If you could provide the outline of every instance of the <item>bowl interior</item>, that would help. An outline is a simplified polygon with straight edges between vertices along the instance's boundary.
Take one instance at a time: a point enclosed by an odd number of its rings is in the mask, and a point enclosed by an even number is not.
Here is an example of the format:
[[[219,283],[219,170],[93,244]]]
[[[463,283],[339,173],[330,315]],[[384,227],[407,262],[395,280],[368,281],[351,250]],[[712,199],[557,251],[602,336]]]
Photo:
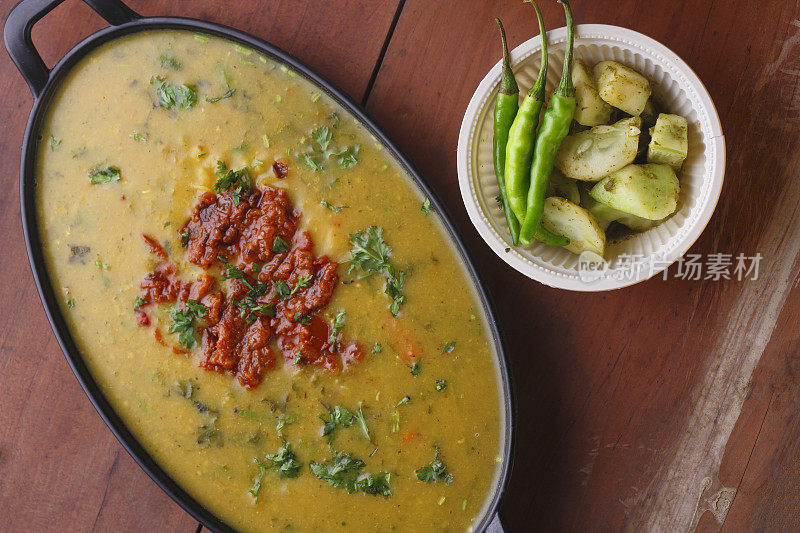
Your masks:
[[[499,62],[477,90],[470,105],[477,104],[474,115],[470,117],[472,134],[467,146],[466,179],[472,199],[478,206],[479,221],[470,213],[483,236],[501,257],[528,276],[548,284],[579,290],[595,290],[623,286],[649,277],[662,270],[686,251],[705,225],[715,204],[722,178],[718,168],[722,157],[714,140],[723,138],[716,112],[703,86],[683,61],[653,40],[629,30],[604,25],[583,25],[578,27],[574,54],[590,66],[602,60],[614,60],[634,68],[650,80],[653,94],[665,112],[679,114],[687,119],[689,126],[689,154],[678,176],[681,187],[678,211],[665,222],[647,231],[608,242],[606,250],[607,275],[627,279],[596,281],[594,286],[586,286],[586,280],[579,272],[579,256],[565,250],[536,243],[528,247],[512,247],[503,212],[495,199],[499,193],[492,161],[493,111],[499,81]],[[522,97],[535,81],[541,64],[541,48],[538,35],[512,51],[513,66]],[[547,90],[552,91],[560,79],[564,56],[566,31],[562,28],[549,33]],[[636,262],[638,266],[631,270],[631,262]]]

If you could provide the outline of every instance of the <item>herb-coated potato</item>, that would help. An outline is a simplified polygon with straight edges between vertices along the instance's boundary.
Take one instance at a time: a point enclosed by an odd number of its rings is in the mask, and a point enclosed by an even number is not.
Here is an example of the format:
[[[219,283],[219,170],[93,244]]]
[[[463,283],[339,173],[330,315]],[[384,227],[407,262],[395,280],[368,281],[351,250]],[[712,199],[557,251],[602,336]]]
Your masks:
[[[637,165],[633,164],[611,174],[595,185],[590,192],[592,198],[608,206],[626,213],[651,220],[660,220],[667,217],[676,210],[680,187],[674,171],[668,165],[654,164]]]
[[[637,153],[641,122],[640,117],[631,117],[620,121],[612,125],[601,125],[565,138],[560,147],[555,160],[555,166],[568,178],[584,181],[597,182],[607,175],[626,166],[634,161]]]
[[[595,218],[600,226],[606,231],[610,224],[615,221],[635,231],[645,231],[659,224],[662,220],[651,220],[625,213],[597,201],[588,194],[589,190],[582,191],[581,198],[581,206],[588,210]]]
[[[639,116],[645,108],[648,99],[651,93],[649,80],[631,68],[614,61],[603,61],[594,66],[593,71],[600,97],[609,104],[633,116]]]
[[[612,107],[601,98],[598,92],[597,86],[592,73],[588,67],[579,59],[575,59],[573,64],[572,75],[575,92],[576,103],[577,103],[574,119],[577,123],[586,126],[595,126],[609,123],[612,110]]]
[[[548,197],[554,196],[566,198],[574,203],[580,203],[581,197],[577,184],[575,181],[565,177],[558,169],[554,169],[551,175],[546,195]]]
[[[569,238],[570,242],[565,248],[574,253],[579,254],[585,251],[591,251],[601,256],[604,252],[606,239],[604,230],[600,226],[592,214],[585,209],[566,199],[558,197],[551,197],[546,199],[542,216],[542,225],[551,232]]]
[[[688,153],[688,123],[684,117],[677,115],[661,113],[654,126],[650,131],[651,140],[649,144],[647,159],[649,163],[657,163],[670,165],[675,171],[679,171]]]

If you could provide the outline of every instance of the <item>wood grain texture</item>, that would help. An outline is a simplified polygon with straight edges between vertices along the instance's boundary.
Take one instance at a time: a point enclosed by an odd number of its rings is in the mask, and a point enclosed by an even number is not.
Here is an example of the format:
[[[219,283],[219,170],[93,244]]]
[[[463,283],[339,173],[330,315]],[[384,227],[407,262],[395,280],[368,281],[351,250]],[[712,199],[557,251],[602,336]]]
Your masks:
[[[543,287],[516,273],[489,250],[469,223],[457,186],[455,148],[460,120],[475,86],[498,58],[498,39],[492,18],[502,17],[513,46],[537,33],[530,6],[507,0],[459,2],[406,0],[366,107],[408,153],[444,201],[467,240],[498,309],[512,365],[518,401],[518,435],[514,474],[502,509],[510,531],[531,531],[531,515],[541,530],[662,530],[795,531],[800,529],[800,372],[798,320],[800,316],[800,37],[800,1],[573,0],[577,21],[627,26],[659,40],[684,58],[706,84],[720,112],[728,148],[728,167],[721,200],[712,222],[690,252],[762,253],[761,278],[749,281],[655,280],[606,294],[575,294]],[[17,191],[19,145],[30,104],[27,89],[7,57],[0,58],[0,90],[7,96],[0,111],[0,148],[9,194],[0,198],[0,226],[5,250],[0,271],[0,300],[12,310],[0,316],[0,512],[7,530],[192,530],[197,526],[144,475],[111,436],[82,393],[53,339],[33,285],[22,241]],[[398,2],[281,0],[266,2],[134,0],[128,3],[140,13],[185,15],[220,22],[261,36],[301,58],[359,101],[366,90]],[[50,64],[81,37],[105,24],[80,2],[71,1],[60,7],[35,28],[34,37]],[[555,2],[541,0],[548,28],[563,26],[563,12]],[[15,1],[0,0],[0,12],[7,13]]]
[[[469,223],[458,192],[454,150],[461,118],[475,86],[499,56],[492,16],[502,16],[513,44],[536,34],[530,7],[514,2],[439,3],[407,1],[367,107],[409,153],[451,209],[492,291],[507,337],[518,392],[519,428],[515,470],[503,510],[512,531],[524,531],[533,515],[545,530],[685,530],[692,526],[717,531],[733,503],[763,518],[760,528],[797,529],[800,523],[788,510],[776,522],[770,506],[751,497],[735,500],[755,443],[769,427],[764,417],[768,405],[751,398],[752,371],[761,360],[780,356],[764,347],[787,337],[775,324],[781,309],[793,301],[792,289],[800,248],[796,144],[800,140],[797,98],[800,87],[793,36],[800,12],[798,2],[572,2],[578,21],[626,26],[656,38],[682,56],[706,83],[719,109],[727,139],[729,162],[720,208],[691,253],[762,253],[761,278],[755,281],[711,281],[653,280],[628,289],[600,295],[572,294],[543,287],[519,276],[489,251]],[[767,467],[760,480],[788,501],[798,493],[774,469],[791,466],[775,458],[776,447],[764,445]],[[563,26],[562,9],[553,3],[541,2],[548,28]],[[752,20],[760,20],[758,32],[751,31]],[[746,400],[754,403],[739,418]],[[776,430],[787,431],[783,422],[776,420]]]
[[[6,96],[0,109],[0,159],[4,162],[2,179],[8,193],[0,197],[0,225],[4,250],[0,272],[0,299],[6,310],[0,314],[0,472],[0,531],[196,531],[198,524],[167,497],[132,460],[106,428],[75,380],[52,334],[34,286],[23,244],[18,192],[19,149],[31,103],[29,91],[5,52],[0,56],[0,91]],[[282,1],[197,2],[136,0],[127,3],[143,15],[177,15],[194,17],[229,25],[266,39],[311,65],[357,100],[362,97],[395,12],[396,2],[351,1],[344,5],[330,3]],[[50,65],[82,38],[106,24],[83,3],[72,0],[63,4],[34,27],[33,39]],[[5,17],[17,0],[0,0],[0,13]],[[352,20],[360,21],[359,31],[352,31]]]

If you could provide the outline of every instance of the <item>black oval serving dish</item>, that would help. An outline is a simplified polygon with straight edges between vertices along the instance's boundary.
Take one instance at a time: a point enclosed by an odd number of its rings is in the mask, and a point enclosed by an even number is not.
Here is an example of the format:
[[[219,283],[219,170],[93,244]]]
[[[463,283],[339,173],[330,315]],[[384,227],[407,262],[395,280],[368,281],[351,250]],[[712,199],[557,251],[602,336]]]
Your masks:
[[[63,56],[51,70],[47,68],[32,43],[31,32],[33,25],[65,0],[22,0],[10,12],[4,27],[4,40],[8,52],[32,91],[34,99],[21,148],[20,177],[21,214],[28,256],[38,291],[54,333],[69,364],[88,397],[113,434],[139,465],[162,489],[188,513],[212,531],[234,531],[230,527],[206,509],[169,477],[130,432],[104,396],[85,364],[62,315],[46,267],[39,235],[35,202],[35,159],[40,138],[37,134],[53,94],[66,73],[91,50],[113,39],[138,31],[156,29],[188,30],[217,36],[243,44],[289,66],[312,82],[361,121],[403,167],[434,205],[457,248],[485,307],[499,360],[506,418],[503,459],[493,496],[485,514],[474,527],[478,531],[503,531],[497,512],[510,475],[515,428],[512,388],[503,344],[494,308],[460,235],[443,205],[412,164],[371,118],[351,99],[301,61],[265,41],[226,26],[193,19],[177,17],[142,17],[118,0],[83,0],[111,25],[84,39]]]

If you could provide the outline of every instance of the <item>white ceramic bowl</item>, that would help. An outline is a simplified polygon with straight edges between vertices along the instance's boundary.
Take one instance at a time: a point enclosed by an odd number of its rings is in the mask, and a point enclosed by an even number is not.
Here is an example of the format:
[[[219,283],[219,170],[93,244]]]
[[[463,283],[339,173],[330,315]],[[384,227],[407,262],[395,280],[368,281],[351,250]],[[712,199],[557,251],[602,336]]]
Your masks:
[[[553,287],[579,291],[597,291],[621,288],[649,278],[662,271],[686,252],[705,228],[715,208],[723,182],[725,163],[725,146],[720,121],[710,96],[700,80],[685,62],[659,42],[634,31],[616,26],[588,24],[577,26],[574,55],[591,65],[603,60],[615,60],[636,69],[650,80],[654,95],[666,111],[687,117],[689,125],[688,157],[678,175],[681,187],[678,210],[670,219],[652,229],[606,245],[606,263],[589,271],[586,259],[562,249],[536,243],[531,246],[512,246],[504,216],[495,199],[498,193],[492,158],[493,111],[500,78],[501,60],[496,64],[480,83],[469,104],[459,134],[457,164],[461,193],[470,218],[484,240],[507,263],[528,277]],[[510,55],[522,98],[537,77],[541,60],[540,39],[538,35],[514,49]],[[566,27],[548,32],[549,54],[547,89],[552,92],[560,78],[565,47]]]

